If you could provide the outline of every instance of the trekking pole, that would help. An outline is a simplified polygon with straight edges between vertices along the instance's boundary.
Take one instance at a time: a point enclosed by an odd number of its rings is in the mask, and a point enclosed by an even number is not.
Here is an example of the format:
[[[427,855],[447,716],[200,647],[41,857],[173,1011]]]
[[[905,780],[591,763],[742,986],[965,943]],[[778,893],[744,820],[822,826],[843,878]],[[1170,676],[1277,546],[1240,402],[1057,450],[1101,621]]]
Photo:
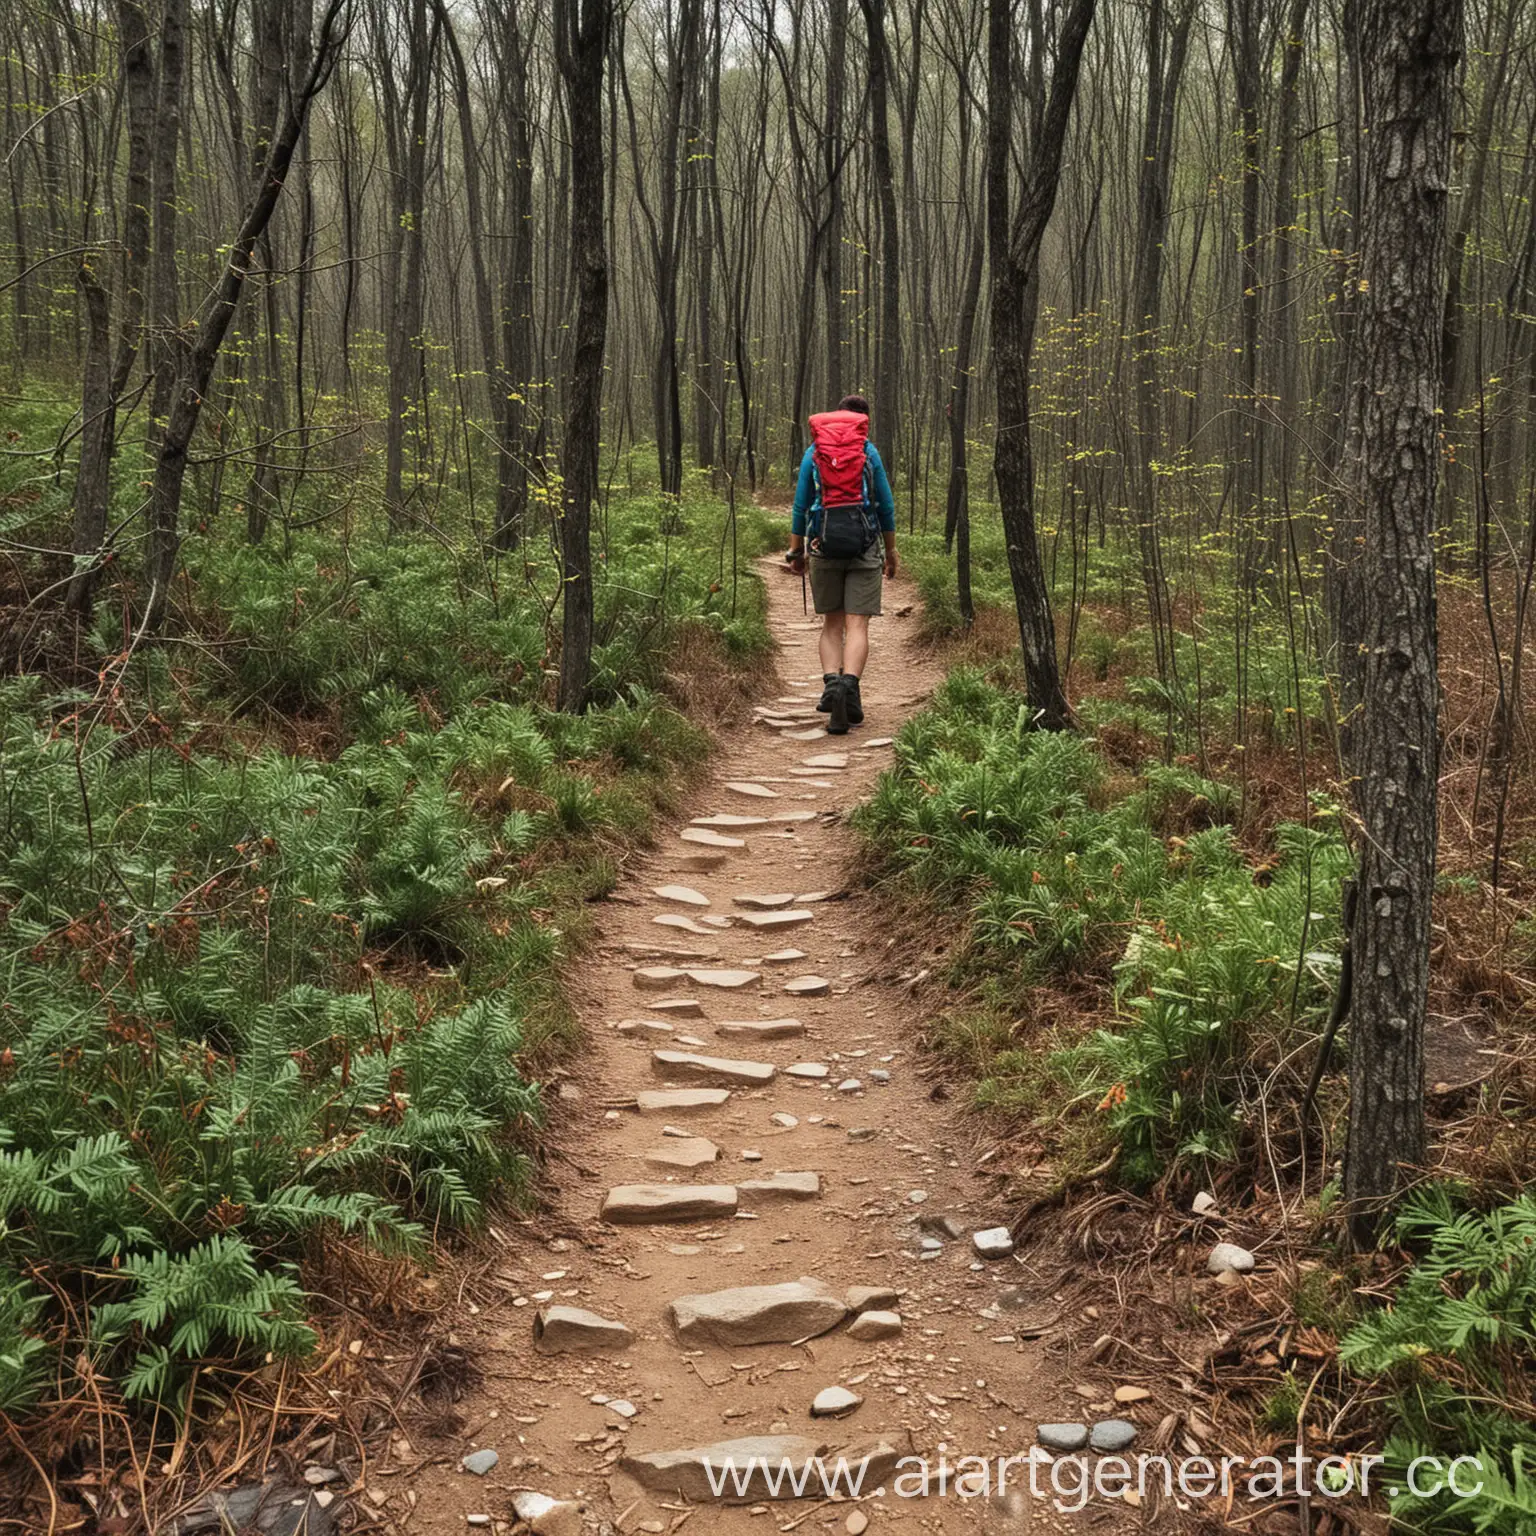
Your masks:
[[[802,599],[803,613],[808,614],[807,582],[806,565],[802,563],[801,577],[802,579]]]

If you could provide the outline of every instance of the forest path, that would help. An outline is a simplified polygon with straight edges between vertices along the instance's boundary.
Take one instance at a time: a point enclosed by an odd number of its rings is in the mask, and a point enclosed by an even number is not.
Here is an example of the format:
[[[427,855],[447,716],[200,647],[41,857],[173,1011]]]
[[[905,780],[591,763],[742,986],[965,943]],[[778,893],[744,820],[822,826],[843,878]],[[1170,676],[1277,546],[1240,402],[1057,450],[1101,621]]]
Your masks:
[[[757,721],[722,742],[710,776],[692,799],[697,817],[803,814],[810,819],[719,829],[743,846],[710,850],[670,828],[599,913],[601,950],[587,966],[587,1047],[572,1071],[547,1173],[548,1212],[517,1232],[491,1277],[504,1299],[462,1319],[455,1336],[484,1376],[455,1409],[465,1425],[452,1450],[407,1478],[374,1481],[408,1532],[449,1532],[489,1523],[509,1532],[515,1493],[528,1489],[585,1506],[550,1512],[534,1530],[721,1533],[778,1531],[909,1531],[1040,1531],[1076,1525],[1045,1498],[896,1497],[882,1468],[857,1504],[811,1498],[725,1506],[643,1486],[620,1465],[624,1457],[786,1432],[833,1448],[878,1440],[930,1458],[998,1457],[1029,1452],[1037,1421],[1083,1418],[1085,1405],[1041,1344],[1016,1337],[1059,1308],[1027,1262],[978,1260],[970,1235],[1005,1221],[976,1172],[972,1129],[954,1106],[931,1098],[916,1044],[923,1015],[907,983],[924,958],[893,951],[870,899],[844,883],[854,835],[841,823],[891,759],[889,736],[928,697],[942,670],[916,641],[916,591],[902,580],[886,584],[887,616],[874,621],[863,725],[846,736],[803,740]],[[866,1343],[806,1312],[771,1334],[781,1342],[721,1345],[677,1336],[668,1303],[690,1294],[795,1281],[814,1276],[841,1299],[852,1286],[896,1290],[901,1334]],[[674,1224],[608,1224],[598,1215],[608,1191],[624,1185],[735,1186],[781,1171],[820,1175],[813,1198],[738,1190],[739,1209]],[[764,668],[762,707],[812,711],[821,687],[814,615],[803,614],[799,580],[763,561],[782,680]],[[764,1085],[737,1084],[717,1107],[636,1113],[636,1093],[703,1080],[652,1063],[657,1048],[774,1065]],[[533,1348],[534,1314],[551,1305],[577,1306],[627,1326],[634,1342],[621,1352],[547,1354]],[[644,991],[636,973],[648,964],[741,969],[755,978],[735,990],[677,977]],[[778,931],[742,926],[744,896],[794,893],[800,918]],[[788,1018],[803,1021],[804,1036],[761,1040],[721,1031],[723,1023]],[[847,1418],[812,1418],[812,1399],[842,1384],[864,1399]],[[663,1127],[718,1145],[720,1158],[691,1169],[659,1166],[648,1157],[709,1152]],[[478,1447],[496,1449],[500,1461],[484,1478],[459,1469],[458,1458]],[[1083,1515],[1096,1532],[1129,1524],[1130,1510],[1100,1505]],[[922,1258],[923,1228],[948,1216],[956,1235]],[[785,986],[806,974],[829,980],[825,996],[792,995]],[[691,887],[708,906],[656,896],[664,885]],[[620,1032],[620,1021],[650,1018],[672,1028]],[[432,1452],[396,1446],[402,1471]],[[820,1063],[825,1077],[786,1076],[785,1067]],[[809,761],[829,752],[846,756],[839,768]],[[686,1000],[683,1015],[654,1005],[666,998]],[[764,957],[798,948],[805,958],[774,962]],[[668,957],[670,947],[703,952],[701,959]]]

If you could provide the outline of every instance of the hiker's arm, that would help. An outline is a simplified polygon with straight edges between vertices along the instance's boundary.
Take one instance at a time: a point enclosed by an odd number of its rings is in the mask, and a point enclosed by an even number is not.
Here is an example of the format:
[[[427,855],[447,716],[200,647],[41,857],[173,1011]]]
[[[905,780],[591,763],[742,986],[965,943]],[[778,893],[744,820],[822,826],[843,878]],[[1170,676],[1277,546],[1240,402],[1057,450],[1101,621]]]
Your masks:
[[[792,520],[789,553],[792,563],[803,560],[807,517],[815,498],[812,454],[808,449],[802,459],[792,511]]]
[[[896,526],[894,497],[886,471],[877,449],[870,445],[871,475],[873,498],[884,543],[884,575],[894,577],[897,571]]]

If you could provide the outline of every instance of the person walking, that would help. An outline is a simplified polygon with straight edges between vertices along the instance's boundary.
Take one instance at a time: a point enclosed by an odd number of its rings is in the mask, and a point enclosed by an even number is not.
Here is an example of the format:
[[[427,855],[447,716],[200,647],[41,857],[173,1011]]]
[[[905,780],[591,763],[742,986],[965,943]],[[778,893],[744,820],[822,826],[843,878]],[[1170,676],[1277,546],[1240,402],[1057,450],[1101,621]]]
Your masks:
[[[810,416],[811,445],[802,457],[793,509],[788,565],[799,575],[808,571],[815,610],[823,622],[818,644],[825,688],[816,709],[829,715],[828,733],[840,735],[864,720],[859,684],[869,657],[869,619],[881,613],[883,578],[895,576],[898,567],[894,498],[880,454],[868,438],[870,406],[865,396],[845,395],[836,410]]]

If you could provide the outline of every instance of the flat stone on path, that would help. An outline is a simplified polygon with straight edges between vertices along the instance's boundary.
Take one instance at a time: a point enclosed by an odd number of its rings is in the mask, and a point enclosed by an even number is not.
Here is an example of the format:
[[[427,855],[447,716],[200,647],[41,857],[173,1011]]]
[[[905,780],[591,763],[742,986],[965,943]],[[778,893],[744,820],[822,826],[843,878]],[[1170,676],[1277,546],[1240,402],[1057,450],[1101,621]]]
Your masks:
[[[738,1493],[735,1477],[725,1476],[726,1495],[734,1502],[791,1496],[804,1468],[827,1449],[823,1442],[793,1435],[759,1435],[685,1449],[624,1455],[619,1465],[622,1471],[651,1492],[675,1494],[706,1508],[720,1499],[713,1489],[732,1467],[741,1477],[742,1491]],[[820,1491],[820,1483],[812,1469],[805,1478],[805,1486]]]
[[[744,839],[728,837],[718,833],[708,826],[687,826],[680,831],[679,836],[684,841],[714,848],[725,849],[740,849],[746,846]]]
[[[775,1172],[770,1178],[738,1182],[738,1196],[743,1204],[753,1206],[767,1201],[816,1199],[821,1195],[821,1176],[815,1172]]]
[[[664,900],[693,906],[706,907],[711,904],[708,897],[695,889],[680,885],[670,884],[653,888],[653,894]]]
[[[556,1304],[543,1307],[535,1314],[533,1325],[534,1344],[543,1353],[575,1352],[584,1353],[627,1348],[633,1341],[632,1332],[622,1323],[606,1319],[593,1312],[573,1306]]]
[[[691,969],[684,973],[687,977],[700,986],[728,989],[738,989],[749,985],[762,979],[760,973],[748,970],[726,969]]]
[[[691,1088],[693,1089],[643,1090],[636,1093],[636,1107],[641,1115],[654,1114],[682,1113],[719,1107],[730,1099],[730,1090],[720,1088]]]
[[[861,1312],[848,1327],[848,1336],[860,1342],[871,1342],[901,1335],[903,1326],[900,1314],[892,1310],[872,1308]]]
[[[721,958],[717,949],[705,949],[677,944],[659,938],[653,941],[627,941],[621,946],[626,953],[642,957],[649,957],[677,961],[717,960]]]
[[[899,1292],[895,1287],[861,1285],[848,1288],[846,1297],[850,1310],[859,1313],[871,1310],[894,1310],[899,1304]]]
[[[847,752],[827,752],[813,755],[802,760],[804,765],[812,769],[845,768],[848,764],[849,759]]]
[[[485,1476],[499,1464],[499,1452],[490,1448],[481,1448],[470,1453],[463,1457],[460,1464],[463,1471],[476,1476]]]
[[[818,1080],[827,1078],[829,1074],[829,1069],[826,1065],[819,1063],[806,1062],[793,1064],[785,1069],[786,1075],[807,1080]]]
[[[720,1148],[706,1138],[690,1137],[686,1138],[669,1138],[660,1146],[649,1150],[642,1155],[646,1163],[656,1166],[690,1169],[712,1163],[720,1158]]]
[[[681,969],[665,966],[648,966],[637,968],[632,974],[632,983],[639,990],[664,990],[678,981],[687,979],[690,973]]]
[[[707,926],[684,914],[676,913],[664,913],[652,917],[653,924],[682,930],[694,934],[713,937],[718,933],[718,929]]]
[[[817,1278],[804,1276],[794,1281],[681,1296],[669,1304],[672,1321],[679,1337],[689,1342],[712,1343],[723,1347],[767,1343],[786,1343],[824,1334],[842,1322],[848,1311],[845,1302],[832,1288]]]
[[[756,910],[767,910],[792,906],[796,899],[794,892],[786,893],[736,895],[732,897],[733,904],[739,906]]]
[[[863,1397],[843,1386],[831,1386],[820,1391],[813,1400],[810,1411],[812,1417],[840,1417],[851,1413],[863,1404]]]
[[[749,797],[762,798],[779,798],[778,793],[762,784],[744,781],[726,781],[724,787],[738,794]]]
[[[618,1186],[608,1191],[601,1209],[601,1219],[613,1224],[663,1223],[733,1216],[739,1203],[734,1185],[635,1184]]]
[[[736,921],[759,930],[770,930],[801,925],[812,921],[814,916],[810,910],[767,911],[759,912],[746,911],[735,914]]]
[[[1014,1243],[1009,1227],[1001,1226],[974,1232],[972,1240],[974,1249],[978,1256],[984,1259],[999,1259],[1009,1257],[1014,1251]]]
[[[730,813],[716,813],[708,816],[692,818],[690,828],[707,830],[717,828],[747,829],[764,827],[770,825],[770,818],[766,816],[741,815]]]
[[[795,810],[773,813],[767,819],[772,823],[789,824],[798,824],[807,822],[815,819],[818,813],[811,810]]]
[[[684,997],[653,1000],[649,1005],[651,1013],[663,1013],[677,1017],[702,1018],[706,1015],[703,1006],[697,999]]]
[[[790,1018],[777,1019],[731,1020],[715,1024],[715,1033],[724,1036],[737,1036],[767,1040],[786,1038],[805,1035],[805,1026],[801,1020]]]
[[[830,990],[830,982],[825,978],[813,974],[795,978],[785,984],[784,991],[793,996],[813,997],[826,995]]]
[[[791,948],[774,952],[762,957],[762,964],[772,966],[777,966],[795,964],[808,958],[807,953],[802,950]]]
[[[804,741],[809,741],[823,738],[828,733],[822,728],[818,727],[804,730],[786,730],[779,732],[785,740]]]
[[[618,1033],[629,1035],[672,1035],[673,1026],[662,1021],[646,1018],[632,1018],[619,1021],[616,1027]]]
[[[670,1050],[656,1050],[652,1056],[653,1070],[660,1076],[670,1079],[688,1080],[756,1086],[767,1084],[775,1075],[776,1069],[772,1064],[712,1057]]]

